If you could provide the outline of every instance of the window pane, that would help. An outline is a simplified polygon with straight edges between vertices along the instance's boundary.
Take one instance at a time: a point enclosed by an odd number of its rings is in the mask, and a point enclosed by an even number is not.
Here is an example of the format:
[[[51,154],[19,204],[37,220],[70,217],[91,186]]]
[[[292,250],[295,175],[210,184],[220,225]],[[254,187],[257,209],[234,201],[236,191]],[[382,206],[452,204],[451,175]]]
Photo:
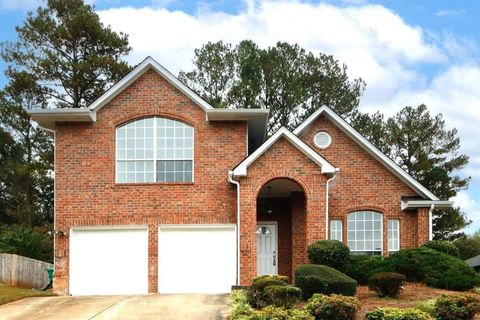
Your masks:
[[[330,236],[332,240],[337,240],[342,241],[342,221],[340,220],[333,220],[332,219],[330,229],[331,227],[331,234]]]
[[[392,219],[388,221],[388,250],[390,252],[394,252],[399,250],[399,220],[395,219]]]
[[[382,248],[382,214],[374,211],[361,211],[357,212],[353,212],[348,215],[347,222],[347,242],[350,248],[354,253],[369,254],[381,254]]]
[[[152,117],[134,121],[117,128],[116,133],[116,150],[117,172],[117,181],[132,182],[150,182],[155,181],[184,182],[193,181],[193,175],[192,171],[193,163],[193,128],[181,122],[169,119]],[[156,173],[153,165],[156,161]]]

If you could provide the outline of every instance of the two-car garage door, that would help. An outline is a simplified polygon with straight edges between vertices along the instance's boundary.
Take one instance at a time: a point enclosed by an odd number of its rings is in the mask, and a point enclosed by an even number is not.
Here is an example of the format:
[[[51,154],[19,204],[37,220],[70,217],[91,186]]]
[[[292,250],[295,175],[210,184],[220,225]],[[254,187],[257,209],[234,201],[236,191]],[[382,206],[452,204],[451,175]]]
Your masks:
[[[148,228],[116,228],[72,229],[70,235],[70,294],[75,295],[144,294],[148,293],[148,272],[149,268],[148,249]],[[235,283],[236,271],[236,249],[235,226],[230,225],[208,226],[190,226],[159,226],[158,241],[158,288],[160,293],[225,293],[230,291],[231,285]]]

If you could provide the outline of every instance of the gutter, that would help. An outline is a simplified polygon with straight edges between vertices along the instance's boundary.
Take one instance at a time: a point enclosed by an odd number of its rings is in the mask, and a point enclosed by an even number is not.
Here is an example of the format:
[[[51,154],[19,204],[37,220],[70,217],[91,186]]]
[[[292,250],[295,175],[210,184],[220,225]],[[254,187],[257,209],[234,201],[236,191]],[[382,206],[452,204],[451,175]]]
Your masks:
[[[233,171],[229,171],[228,174],[228,182],[236,185],[237,189],[237,226],[236,230],[237,242],[236,240],[237,247],[236,260],[237,264],[236,277],[236,285],[240,285],[240,186],[239,182],[233,179],[234,176]]]
[[[329,236],[329,183],[333,181],[336,177],[336,172],[340,171],[339,170],[338,168],[335,168],[335,173],[332,174],[331,178],[327,179],[326,184],[326,200],[325,219],[325,238],[327,241],[330,237]]]

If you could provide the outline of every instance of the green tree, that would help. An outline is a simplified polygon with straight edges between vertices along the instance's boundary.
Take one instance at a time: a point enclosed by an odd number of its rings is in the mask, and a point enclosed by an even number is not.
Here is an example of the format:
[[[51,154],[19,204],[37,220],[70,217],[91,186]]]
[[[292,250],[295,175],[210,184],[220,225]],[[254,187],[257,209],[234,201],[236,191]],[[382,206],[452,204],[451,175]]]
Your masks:
[[[361,79],[349,80],[347,73],[347,67],[341,64],[330,55],[307,52],[301,47],[283,42],[278,42],[276,46],[263,49],[250,40],[244,40],[235,47],[222,42],[208,43],[195,51],[194,70],[189,72],[180,72],[179,78],[215,107],[224,108],[270,108],[270,118],[267,130],[272,133],[282,126],[293,129],[322,105],[328,105],[344,117],[350,117],[358,106],[360,97],[366,85]]]
[[[53,262],[53,239],[41,228],[37,229],[27,228],[15,225],[0,227],[0,253],[8,253],[15,254],[43,261]]]
[[[2,124],[15,140],[16,146],[16,156],[10,158],[8,170],[10,174],[3,181],[13,200],[8,210],[8,216],[12,217],[15,223],[30,227],[48,224],[53,222],[53,143],[51,138],[42,130],[31,123],[30,118],[25,108],[36,108],[45,107],[46,103],[38,93],[38,89],[34,90],[21,86],[19,87],[13,82],[0,93],[0,119]]]
[[[4,223],[5,224],[13,223],[15,221],[12,215],[12,209],[15,208],[15,200],[12,182],[16,165],[21,159],[21,150],[19,145],[13,138],[10,133],[1,127],[0,128],[0,224]]]
[[[470,178],[458,176],[458,171],[466,166],[469,161],[468,156],[460,153],[460,140],[455,129],[447,129],[445,122],[441,114],[432,116],[425,105],[420,105],[416,108],[408,106],[402,109],[395,115],[385,120],[379,112],[373,115],[357,114],[353,119],[352,124],[357,130],[368,138],[381,150],[394,160],[407,172],[429,190],[442,199],[447,199],[456,195],[458,191],[467,189]],[[446,209],[435,209],[433,213],[434,217],[433,221],[434,239],[450,240],[462,235],[457,231],[470,224],[463,211],[458,207]]]
[[[46,7],[39,7],[35,14],[29,13],[24,25],[16,28],[18,39],[13,43],[2,43],[1,57],[8,63],[7,76],[17,82],[24,81],[27,85],[36,84],[39,88],[41,93],[58,107],[86,107],[114,83],[123,77],[130,69],[126,62],[122,61],[122,57],[130,52],[127,35],[122,33],[118,34],[102,24],[91,6],[84,4],[83,0],[46,0]]]
[[[480,255],[480,234],[479,236],[478,233],[471,236],[463,236],[457,239],[453,242],[455,246],[459,249],[459,257],[464,260],[469,259],[478,255]]]

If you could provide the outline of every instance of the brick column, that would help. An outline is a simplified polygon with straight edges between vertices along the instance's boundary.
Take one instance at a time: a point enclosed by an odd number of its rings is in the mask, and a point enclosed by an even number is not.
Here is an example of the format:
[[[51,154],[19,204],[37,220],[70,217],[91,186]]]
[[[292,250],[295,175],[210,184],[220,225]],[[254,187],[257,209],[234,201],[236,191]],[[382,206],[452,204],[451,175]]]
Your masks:
[[[148,238],[148,264],[149,268],[148,273],[148,293],[158,293],[158,225],[154,224],[155,225],[149,225],[148,232],[149,233]]]
[[[417,246],[421,246],[424,243],[429,240],[429,227],[430,229],[429,212],[430,208],[419,208],[417,211]]]
[[[249,188],[241,188],[241,202],[240,206],[241,210],[240,217],[241,221],[240,222],[240,275],[240,285],[250,285],[254,277],[256,277],[256,223],[257,225],[256,216],[256,195],[253,194]]]
[[[291,203],[292,221],[291,225],[292,229],[292,273],[291,277],[293,282],[294,277],[294,273],[297,266],[308,262],[306,252],[307,245],[306,232],[307,225],[306,218],[306,210],[305,197],[303,192],[294,192],[291,197],[292,205]]]

